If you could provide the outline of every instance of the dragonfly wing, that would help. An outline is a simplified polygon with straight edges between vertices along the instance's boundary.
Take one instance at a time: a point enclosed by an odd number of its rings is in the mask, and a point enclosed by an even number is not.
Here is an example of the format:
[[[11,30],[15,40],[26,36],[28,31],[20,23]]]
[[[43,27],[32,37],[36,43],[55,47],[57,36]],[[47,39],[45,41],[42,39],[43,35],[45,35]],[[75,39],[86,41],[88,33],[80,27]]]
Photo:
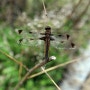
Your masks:
[[[43,41],[38,39],[26,38],[22,38],[18,39],[17,43],[21,45],[32,46],[37,46],[42,45]]]
[[[51,42],[51,46],[55,47],[53,48],[62,49],[75,49],[75,44],[72,42],[60,41],[62,42],[52,41]]]
[[[66,34],[67,35],[62,35],[52,36],[51,39],[52,37],[51,44],[52,46],[58,49],[75,49],[75,44],[72,42],[70,42],[70,35]]]
[[[34,32],[22,30],[18,30],[17,32],[19,36],[26,38],[30,37],[33,38],[33,37],[36,38],[41,37],[39,36],[44,35],[44,33]]]
[[[26,32],[22,30],[18,30],[18,38],[17,43],[21,45],[32,46],[36,46],[41,45],[43,41],[38,38],[42,37],[42,34],[41,34],[37,32]]]
[[[53,34],[50,36],[56,40],[63,41],[69,40],[70,39],[70,35],[68,34],[61,34],[55,35]]]

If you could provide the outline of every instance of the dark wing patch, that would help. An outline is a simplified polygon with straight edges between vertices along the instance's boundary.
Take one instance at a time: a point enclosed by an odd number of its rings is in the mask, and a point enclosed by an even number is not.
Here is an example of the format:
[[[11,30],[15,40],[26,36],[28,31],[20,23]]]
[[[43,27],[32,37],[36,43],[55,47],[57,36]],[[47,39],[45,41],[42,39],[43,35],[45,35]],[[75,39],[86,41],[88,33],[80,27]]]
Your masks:
[[[18,30],[18,33],[21,34],[23,30]]]
[[[67,40],[70,38],[70,35],[68,34],[66,34]]]
[[[71,42],[72,49],[73,48],[75,47],[75,44]]]

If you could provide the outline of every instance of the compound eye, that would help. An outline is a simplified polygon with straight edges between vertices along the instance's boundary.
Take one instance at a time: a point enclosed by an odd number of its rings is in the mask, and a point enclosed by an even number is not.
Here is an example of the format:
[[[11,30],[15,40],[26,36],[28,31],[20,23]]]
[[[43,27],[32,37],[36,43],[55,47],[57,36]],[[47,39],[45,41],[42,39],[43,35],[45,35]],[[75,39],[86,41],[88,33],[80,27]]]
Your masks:
[[[51,27],[49,26],[47,26],[46,25],[45,30],[51,30]]]

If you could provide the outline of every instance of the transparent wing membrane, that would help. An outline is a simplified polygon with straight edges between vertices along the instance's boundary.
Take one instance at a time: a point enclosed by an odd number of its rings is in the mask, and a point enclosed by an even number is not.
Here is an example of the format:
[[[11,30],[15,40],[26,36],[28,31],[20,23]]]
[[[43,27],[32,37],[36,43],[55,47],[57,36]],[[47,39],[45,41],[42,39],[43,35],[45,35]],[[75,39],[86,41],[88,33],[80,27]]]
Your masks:
[[[26,32],[22,30],[18,30],[18,38],[17,43],[22,45],[31,46],[36,46],[41,45],[43,41],[39,39],[42,35],[42,34],[37,33],[39,32]]]
[[[42,35],[44,35],[44,33],[34,32],[21,30],[18,30],[18,35],[25,38],[28,37],[33,37],[31,38],[35,37],[33,38],[38,38]]]
[[[53,35],[52,33],[51,40],[52,38],[51,42],[51,46],[52,46],[58,49],[75,49],[75,45],[72,41],[71,43],[71,36],[68,34],[61,34],[55,35],[57,34]]]
[[[73,42],[69,42],[68,40],[64,41],[66,40],[62,41],[64,40],[61,40],[57,41],[51,41],[51,44],[50,45],[55,48],[58,49],[75,49],[76,46],[75,45]]]
[[[45,37],[45,33],[41,33],[28,31],[28,32],[22,30],[18,30],[18,34],[19,38],[18,36],[18,42],[17,40],[18,44],[29,46],[38,46],[43,45],[44,40],[42,39],[41,41],[41,38]],[[50,40],[50,45],[58,49],[75,49],[75,44],[74,43],[70,41],[70,37],[71,38],[69,34],[61,34],[55,35],[57,34],[51,34],[50,36],[51,42]]]
[[[56,35],[52,34],[51,37],[56,41],[66,41],[70,39],[70,35],[68,34],[60,34]]]
[[[22,45],[31,46],[38,46],[42,44],[43,42],[43,41],[35,39],[27,38],[22,38],[18,40],[17,43]]]

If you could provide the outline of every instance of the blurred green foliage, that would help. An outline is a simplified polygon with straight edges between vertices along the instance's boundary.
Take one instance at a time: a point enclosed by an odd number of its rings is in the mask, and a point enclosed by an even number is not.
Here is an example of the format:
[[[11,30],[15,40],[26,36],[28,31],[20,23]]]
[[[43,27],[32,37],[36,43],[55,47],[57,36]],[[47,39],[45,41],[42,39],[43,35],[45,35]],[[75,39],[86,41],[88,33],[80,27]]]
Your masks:
[[[25,64],[28,68],[32,68],[34,65],[38,63],[40,59],[42,59],[44,54],[43,53],[43,46],[37,47],[33,47],[35,46],[30,47],[19,45],[17,43],[18,36],[14,28],[14,31],[10,26],[5,24],[5,22],[1,21],[0,22],[0,42],[0,50],[7,53],[9,55],[15,58],[19,61],[20,61]],[[19,66],[14,62],[8,58],[3,54],[0,51],[0,90],[13,90],[13,89],[18,82],[20,81],[19,70]],[[54,90],[56,89],[52,83],[49,79],[44,73],[43,75],[41,75],[32,79],[26,81],[23,85],[19,90]],[[67,21],[62,30],[63,30],[62,32],[68,32],[73,36],[77,37],[77,35],[79,36],[76,41],[75,39],[76,44],[77,44],[81,46],[86,46],[86,44],[89,39],[90,31],[87,30],[89,30],[90,22],[87,22],[80,30],[75,32],[73,29],[74,33],[73,34],[71,29],[73,25],[73,21],[71,20],[67,20]],[[71,50],[68,51],[64,50],[59,50],[54,47],[50,47],[50,56],[56,56],[57,59],[56,60],[51,62],[46,65],[46,68],[48,68],[55,65],[69,61],[69,56],[71,55],[72,57],[73,51]],[[33,19],[35,15],[36,16],[40,16],[43,10],[42,1],[40,0],[27,0],[27,3],[26,12],[30,17],[26,19]],[[58,9],[58,10],[65,4],[71,2],[71,0],[45,0],[45,3],[48,11],[52,10],[53,12],[53,9]],[[64,68],[60,68],[56,70],[49,72],[49,73],[53,79],[54,79],[57,84],[58,82],[58,81],[62,80],[63,74],[64,71],[65,73],[65,66]],[[21,26],[21,22],[20,24],[17,24],[16,28],[23,29],[33,30],[32,29],[32,27],[30,27],[28,28],[26,24]],[[33,27],[34,25],[34,29],[39,29],[41,28],[37,26],[40,24],[44,24],[40,22],[39,21],[34,23],[33,24],[34,20],[33,20],[30,22]],[[22,71],[21,77],[23,77],[25,75],[26,71],[24,68]],[[79,54],[79,52],[78,50],[74,53],[75,55]],[[62,31],[58,29],[57,28],[57,32],[61,32]],[[37,70],[33,73],[39,72],[41,70]],[[85,31],[83,30],[86,30],[86,33],[84,33]],[[2,11],[0,8],[0,12]],[[43,26],[44,25],[40,26],[43,27]],[[53,25],[52,27],[54,27]],[[84,38],[85,37],[87,38]]]
[[[32,68],[37,62],[38,64],[38,60],[37,59],[39,54],[42,53],[41,51],[34,47],[30,47],[19,45],[17,43],[17,37],[18,37],[16,32],[12,31],[13,30],[9,27],[4,27],[1,31],[0,35],[1,33],[2,37],[0,39],[0,50],[1,50],[11,56],[24,63],[27,67]],[[1,53],[0,56],[0,79],[2,82],[0,84],[0,90],[12,90],[13,88],[18,82],[20,80],[19,75],[19,66],[14,62]],[[47,87],[47,90],[52,90],[50,89],[54,90],[53,84],[50,85],[51,82],[50,81],[46,75],[41,75],[39,76],[34,78],[26,81],[24,84],[23,88],[19,89],[22,90],[29,90],[33,88],[33,90],[37,90],[37,88],[42,88],[44,90],[43,88]],[[51,50],[50,55],[53,55],[57,57],[57,60],[53,62],[51,62],[47,64],[47,68],[51,67],[52,66],[57,65],[59,63],[63,63],[67,61],[68,61],[68,56],[61,56],[57,53],[61,53],[59,51],[52,48]],[[62,78],[62,69],[58,70],[58,74],[56,70],[54,71],[48,73],[53,77],[56,82]],[[23,68],[22,74],[22,78],[26,72]],[[54,78],[55,75],[58,78]],[[35,52],[36,54],[36,55],[34,54]],[[37,71],[36,71],[34,72],[39,72]],[[27,50],[29,51],[26,51]]]

